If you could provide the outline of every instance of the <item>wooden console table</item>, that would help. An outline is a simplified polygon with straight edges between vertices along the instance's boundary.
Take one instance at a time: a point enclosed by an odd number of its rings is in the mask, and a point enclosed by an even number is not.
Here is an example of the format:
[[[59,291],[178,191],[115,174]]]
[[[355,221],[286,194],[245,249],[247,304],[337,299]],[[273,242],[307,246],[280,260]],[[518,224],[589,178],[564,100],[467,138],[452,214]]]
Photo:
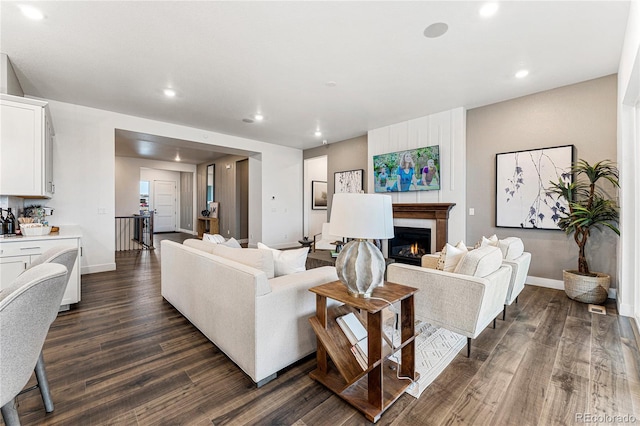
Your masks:
[[[316,293],[316,316],[309,319],[317,337],[317,368],[310,373],[310,377],[321,383],[364,414],[366,418],[374,423],[378,421],[384,411],[394,403],[411,383],[410,379],[397,379],[395,370],[399,369],[399,377],[410,377],[418,381],[419,374],[415,372],[415,364],[414,293],[418,291],[416,288],[385,282],[384,286],[374,289],[372,297],[385,299],[391,303],[401,301],[401,343],[393,352],[401,348],[401,361],[400,366],[388,358],[393,354],[391,348],[382,344],[382,310],[390,305],[385,301],[377,299],[356,298],[348,294],[346,287],[339,280],[311,288],[310,291]],[[351,351],[351,344],[336,321],[336,317],[354,312],[367,329],[368,339],[368,368],[364,371]],[[327,297],[342,302],[342,306],[327,308]]]
[[[204,233],[206,232],[210,234],[219,234],[219,223],[218,218],[207,217],[199,216],[197,219],[197,227],[198,237],[202,238]]]

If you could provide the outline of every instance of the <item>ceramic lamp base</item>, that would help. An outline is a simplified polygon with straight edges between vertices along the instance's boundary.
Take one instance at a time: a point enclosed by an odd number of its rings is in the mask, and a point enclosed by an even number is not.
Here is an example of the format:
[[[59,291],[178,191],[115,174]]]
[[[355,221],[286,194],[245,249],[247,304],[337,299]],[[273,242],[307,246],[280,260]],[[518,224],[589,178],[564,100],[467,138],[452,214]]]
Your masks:
[[[338,256],[336,263],[336,267],[339,280],[347,287],[349,294],[355,297],[369,298],[374,288],[383,285],[384,279],[384,273],[386,265],[385,260],[380,250],[371,243],[365,240],[354,240],[346,244]]]

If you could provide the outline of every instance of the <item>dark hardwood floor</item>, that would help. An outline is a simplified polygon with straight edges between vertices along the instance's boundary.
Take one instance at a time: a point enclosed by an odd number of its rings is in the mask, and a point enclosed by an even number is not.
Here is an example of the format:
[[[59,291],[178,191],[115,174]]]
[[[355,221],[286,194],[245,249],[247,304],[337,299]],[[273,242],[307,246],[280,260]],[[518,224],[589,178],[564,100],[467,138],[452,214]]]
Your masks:
[[[160,248],[150,252],[116,255],[117,271],[82,276],[82,301],[70,311],[60,314],[50,329],[44,352],[55,408],[54,413],[46,414],[37,390],[20,396],[18,409],[23,425],[192,425],[255,424],[278,425],[370,425],[362,415],[308,376],[315,367],[315,359],[310,357],[281,372],[277,379],[258,389],[251,380],[166,301],[160,295]],[[628,318],[617,316],[614,301],[607,301],[607,316],[587,313],[587,306],[568,299],[562,291],[529,286],[520,294],[519,303],[508,308],[506,321],[498,320],[496,329],[488,328],[474,342],[471,359],[466,358],[464,349],[418,400],[404,394],[382,417],[378,425],[438,425],[442,424],[539,425],[595,423],[593,416],[600,416],[600,423],[623,424],[625,415],[640,419],[640,357],[633,328]],[[182,241],[186,234],[164,234],[157,237]]]

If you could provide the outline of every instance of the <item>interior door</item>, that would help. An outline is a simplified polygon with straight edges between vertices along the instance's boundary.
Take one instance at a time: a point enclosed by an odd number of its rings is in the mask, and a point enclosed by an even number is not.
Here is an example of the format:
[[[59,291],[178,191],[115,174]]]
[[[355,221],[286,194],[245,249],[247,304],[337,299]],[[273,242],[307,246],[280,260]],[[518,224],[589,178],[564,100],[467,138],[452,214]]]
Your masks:
[[[154,232],[176,232],[176,210],[177,201],[176,198],[176,181],[166,181],[154,180],[153,204],[154,212]]]

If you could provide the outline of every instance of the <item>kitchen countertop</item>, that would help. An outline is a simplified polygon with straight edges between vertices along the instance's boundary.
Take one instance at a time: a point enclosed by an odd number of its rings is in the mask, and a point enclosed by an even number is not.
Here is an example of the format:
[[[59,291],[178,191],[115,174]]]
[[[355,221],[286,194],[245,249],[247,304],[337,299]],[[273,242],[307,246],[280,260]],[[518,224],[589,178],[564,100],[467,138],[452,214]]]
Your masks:
[[[59,226],[60,230],[59,232],[53,232],[47,235],[37,236],[12,236],[0,235],[0,242],[7,242],[30,241],[46,240],[51,239],[58,239],[75,238],[82,237],[82,233],[80,227],[76,225],[63,225]]]

